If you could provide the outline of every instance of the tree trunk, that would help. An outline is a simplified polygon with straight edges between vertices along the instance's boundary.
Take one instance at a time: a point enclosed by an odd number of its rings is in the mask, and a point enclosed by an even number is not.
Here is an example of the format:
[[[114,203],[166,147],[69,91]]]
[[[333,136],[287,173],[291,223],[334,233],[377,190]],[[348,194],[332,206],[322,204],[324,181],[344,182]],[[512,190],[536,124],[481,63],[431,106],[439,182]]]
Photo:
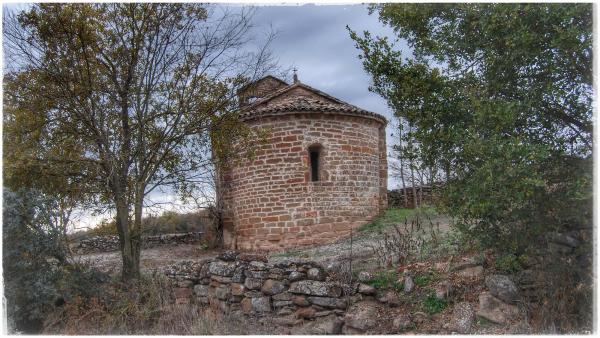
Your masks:
[[[408,208],[408,200],[406,186],[405,182],[404,169],[403,159],[401,151],[399,152],[400,170],[400,174],[402,185],[403,196],[403,200],[404,208]],[[399,127],[399,146],[401,149],[402,145],[402,123],[400,120]]]
[[[146,189],[142,183],[138,183],[136,188],[134,206],[134,223],[131,235],[132,259],[133,268],[137,271],[138,277],[140,273],[140,257],[141,253],[142,233],[142,229],[144,190]]]
[[[419,200],[419,205],[422,205],[423,203],[423,194],[424,178],[423,171],[425,171],[421,168],[418,173],[419,173],[419,187],[418,191],[419,197],[418,202]]]
[[[414,208],[418,208],[417,194],[416,190],[416,186],[414,168],[414,160],[413,156],[414,154],[412,144],[412,139],[411,141],[411,154],[409,162],[410,171],[412,186],[412,190],[413,206]],[[409,136],[412,132],[412,126],[409,126]]]
[[[125,197],[119,194],[116,199],[116,209],[117,213],[116,218],[116,225],[119,235],[120,246],[122,258],[122,281],[128,281],[139,278],[139,246],[136,247],[136,242],[129,225],[129,207],[125,199]]]
[[[412,185],[412,190],[413,206],[414,208],[418,208],[418,204],[417,197],[415,177],[412,158],[411,160],[410,163],[410,169]]]

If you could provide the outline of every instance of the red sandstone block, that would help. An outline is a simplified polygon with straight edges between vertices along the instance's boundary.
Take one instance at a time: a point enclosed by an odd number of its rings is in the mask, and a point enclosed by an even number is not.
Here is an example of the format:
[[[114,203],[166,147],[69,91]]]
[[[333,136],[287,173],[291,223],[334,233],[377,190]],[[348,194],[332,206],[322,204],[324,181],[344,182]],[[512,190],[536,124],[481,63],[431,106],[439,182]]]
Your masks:
[[[305,214],[306,217],[317,217],[317,211],[315,210],[309,210],[311,211],[307,211]]]
[[[349,223],[334,223],[332,227],[334,231],[339,232],[337,231],[342,231],[351,229],[351,224]]]
[[[266,217],[263,217],[262,220],[264,222],[271,222],[278,221],[279,217],[277,216],[270,216]]]
[[[275,148],[288,148],[292,147],[293,144],[288,142],[283,142],[285,143],[279,143],[275,144]]]
[[[307,226],[315,224],[313,219],[302,219],[297,221],[296,220],[296,225],[299,226]]]
[[[333,238],[337,236],[336,233],[332,232],[321,232],[318,234],[319,238]]]
[[[282,237],[280,234],[270,234],[266,236],[266,239],[269,241],[280,241]]]
[[[283,228],[275,227],[271,228],[270,229],[270,234],[282,234],[283,232]]]

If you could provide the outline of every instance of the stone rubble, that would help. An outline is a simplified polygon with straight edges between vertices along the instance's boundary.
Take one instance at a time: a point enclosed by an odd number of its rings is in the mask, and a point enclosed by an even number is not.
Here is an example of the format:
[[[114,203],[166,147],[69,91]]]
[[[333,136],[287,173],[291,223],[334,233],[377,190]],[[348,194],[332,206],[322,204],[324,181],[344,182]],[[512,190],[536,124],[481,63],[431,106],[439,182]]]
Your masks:
[[[499,324],[503,324],[516,317],[519,315],[519,309],[514,305],[506,304],[501,300],[495,297],[489,292],[482,292],[479,296],[479,305],[477,311],[477,316],[482,317],[492,322]]]
[[[519,292],[517,287],[513,281],[509,277],[505,275],[490,275],[485,278],[485,284],[489,290],[492,295],[498,298],[507,303],[514,304],[519,298]]]
[[[461,302],[456,305],[453,309],[452,316],[449,324],[449,328],[452,332],[456,332],[460,334],[466,334],[470,333],[471,328],[475,321],[475,312],[471,303],[467,302]]]

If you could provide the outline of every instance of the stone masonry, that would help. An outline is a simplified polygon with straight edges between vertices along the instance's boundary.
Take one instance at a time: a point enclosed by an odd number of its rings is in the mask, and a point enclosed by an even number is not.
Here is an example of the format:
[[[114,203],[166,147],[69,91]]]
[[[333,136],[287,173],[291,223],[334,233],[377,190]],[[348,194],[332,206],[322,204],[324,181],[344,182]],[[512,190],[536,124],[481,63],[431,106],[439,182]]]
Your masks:
[[[307,261],[284,262],[276,264],[269,264],[265,256],[254,254],[240,254],[229,250],[217,258],[198,262],[182,262],[166,268],[164,272],[176,285],[174,290],[176,303],[185,303],[194,302],[198,304],[210,306],[225,313],[238,311],[247,314],[256,314],[275,313],[279,315],[287,315],[308,307],[313,311],[335,312],[340,315],[344,313],[347,305],[343,297],[344,293],[341,283],[331,280],[322,265]]]
[[[219,198],[224,206],[224,237],[226,247],[245,250],[272,250],[328,242],[349,234],[351,230],[373,219],[387,204],[387,172],[385,134],[386,120],[381,116],[361,109],[339,100],[297,81],[292,86],[271,76],[259,81],[240,96],[243,105],[241,117],[249,126],[267,131],[266,143],[257,144],[255,157],[227,167],[220,172]],[[312,168],[312,149],[318,149],[318,159],[314,164],[318,169]],[[313,177],[315,169],[319,177]]]

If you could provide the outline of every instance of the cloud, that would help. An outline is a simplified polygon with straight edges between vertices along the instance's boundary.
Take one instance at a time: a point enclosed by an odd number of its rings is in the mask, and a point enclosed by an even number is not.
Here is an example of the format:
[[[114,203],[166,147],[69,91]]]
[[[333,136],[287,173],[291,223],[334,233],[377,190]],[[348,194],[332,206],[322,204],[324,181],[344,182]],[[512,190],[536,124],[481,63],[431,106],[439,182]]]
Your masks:
[[[385,116],[390,122],[387,128],[388,154],[392,153],[391,147],[395,140],[391,136],[393,126],[392,119],[393,115],[385,100],[375,93],[369,92],[370,76],[364,71],[361,61],[358,57],[359,53],[350,37],[346,26],[360,33],[366,30],[375,36],[388,36],[394,42],[393,30],[379,22],[376,14],[369,15],[367,5],[337,5],[327,6],[306,5],[302,6],[280,6],[258,7],[254,20],[258,27],[271,27],[279,33],[272,45],[272,50],[283,68],[297,66],[300,81],[340,99],[365,109]],[[391,174],[387,187],[392,188],[399,184]],[[406,52],[410,52],[406,44],[400,43],[397,47]]]

